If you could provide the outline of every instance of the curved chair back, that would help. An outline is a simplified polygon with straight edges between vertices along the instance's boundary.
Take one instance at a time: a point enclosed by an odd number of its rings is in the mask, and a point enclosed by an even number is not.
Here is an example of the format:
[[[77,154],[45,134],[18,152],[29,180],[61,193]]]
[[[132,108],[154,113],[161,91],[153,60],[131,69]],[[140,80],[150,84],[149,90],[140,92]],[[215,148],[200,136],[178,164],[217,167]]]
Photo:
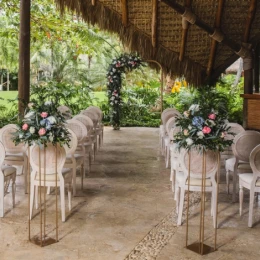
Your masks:
[[[95,113],[93,111],[85,110],[83,111],[82,111],[79,113],[89,117],[92,121],[93,123],[94,128],[96,128],[97,125],[99,120],[99,116]]]
[[[195,178],[202,179],[203,161],[203,152],[198,151],[194,149],[190,149],[190,177]],[[218,167],[218,152],[210,151],[206,151],[205,153],[206,169],[206,178],[211,178],[211,180],[214,180],[215,174],[217,173]],[[181,167],[186,177],[188,177],[189,167],[189,151],[187,150],[182,150],[180,154],[180,161]]]
[[[88,133],[87,134],[87,129],[84,124],[79,121],[74,119],[69,119],[71,120],[67,120],[66,123],[67,128],[71,129],[76,135],[78,142],[78,144],[80,144],[84,142],[86,138]]]
[[[74,154],[77,148],[78,144],[78,140],[76,134],[70,129],[68,129],[69,133],[70,133],[71,137],[69,144],[69,146],[65,145],[64,146],[66,153],[66,155],[70,155]]]
[[[229,131],[235,134],[236,135],[245,131],[245,130],[240,124],[234,123],[227,123],[227,127],[230,127]],[[234,139],[235,136],[231,135],[227,135],[225,138],[225,139],[230,140]]]
[[[23,144],[15,145],[13,141],[11,140],[14,138],[13,133],[17,130],[17,126],[14,124],[9,124],[0,129],[0,143],[1,141],[5,149],[6,153],[10,153],[14,154],[21,153],[25,151],[25,145]]]
[[[41,148],[37,145],[33,145],[31,148],[30,159],[30,163],[33,171],[38,173],[40,168],[41,169],[41,173],[52,174],[56,172],[56,165],[57,167],[57,173],[60,175],[65,162],[66,156],[65,148],[58,145],[55,146],[51,144],[47,144],[47,148]]]
[[[66,119],[71,119],[72,117],[72,112],[70,108],[64,105],[62,105],[57,108],[57,109],[65,118]]]
[[[84,114],[81,114],[74,116],[73,119],[77,120],[84,124],[88,131],[88,132],[92,132],[93,130],[94,125],[93,122],[90,117],[84,115]]]
[[[161,119],[163,120],[164,115],[167,113],[169,113],[169,111],[170,111],[176,112],[178,110],[174,108],[167,108],[166,110],[165,108],[161,114]]]
[[[252,151],[250,155],[250,165],[252,169],[254,176],[254,181],[253,179],[252,183],[254,186],[256,181],[260,176],[260,145],[257,145]]]
[[[99,107],[95,106],[90,106],[85,110],[88,111],[92,111],[98,114],[99,118],[99,121],[102,121],[103,116],[103,112],[102,111]]]
[[[241,160],[247,162],[249,162],[249,156],[252,150],[259,144],[260,144],[260,133],[256,131],[251,130],[247,130],[235,136],[233,145],[232,146],[232,150],[237,160]]]
[[[166,125],[166,124],[169,119],[169,118],[174,117],[180,116],[180,114],[177,110],[171,111],[173,110],[168,110],[170,111],[165,112],[162,117],[162,123],[165,127]]]
[[[0,141],[0,170],[1,172],[1,167],[4,161],[5,157],[5,150],[4,146]]]

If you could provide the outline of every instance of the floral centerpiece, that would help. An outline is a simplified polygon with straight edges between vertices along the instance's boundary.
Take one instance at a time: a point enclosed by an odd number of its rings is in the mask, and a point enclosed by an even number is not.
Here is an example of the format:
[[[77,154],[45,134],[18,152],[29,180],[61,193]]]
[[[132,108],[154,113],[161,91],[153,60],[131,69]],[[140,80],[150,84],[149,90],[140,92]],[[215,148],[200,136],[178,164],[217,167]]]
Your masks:
[[[65,144],[69,144],[70,139],[70,135],[68,131],[65,126],[65,119],[63,115],[57,110],[57,106],[54,102],[50,101],[40,103],[32,102],[28,104],[27,108],[26,108],[24,117],[18,124],[18,130],[14,134],[14,138],[13,140],[15,144],[24,143],[28,144],[29,146],[35,143],[41,146],[45,146],[49,143],[55,144],[59,144],[62,146]]]
[[[234,134],[229,132],[229,128],[226,123],[226,119],[223,114],[218,112],[217,110],[211,109],[202,105],[196,104],[192,104],[188,110],[184,111],[183,115],[176,119],[176,126],[180,126],[180,131],[174,137],[174,141],[177,145],[178,148],[183,148],[187,149],[196,148],[200,150],[206,150],[223,151],[225,147],[232,145],[232,140],[225,139],[226,135]]]

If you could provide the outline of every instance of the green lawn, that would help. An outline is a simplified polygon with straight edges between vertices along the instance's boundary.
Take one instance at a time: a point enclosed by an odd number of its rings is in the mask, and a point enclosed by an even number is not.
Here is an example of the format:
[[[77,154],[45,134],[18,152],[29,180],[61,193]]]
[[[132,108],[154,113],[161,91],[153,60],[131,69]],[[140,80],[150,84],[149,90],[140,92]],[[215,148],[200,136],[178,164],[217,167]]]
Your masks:
[[[0,102],[0,106],[3,105],[9,108],[14,104],[7,100],[9,99],[13,99],[17,98],[18,94],[18,91],[0,91]],[[95,98],[96,98],[101,102],[107,99],[105,92],[93,92]],[[2,97],[4,100],[1,99]],[[95,101],[94,103],[96,103]]]

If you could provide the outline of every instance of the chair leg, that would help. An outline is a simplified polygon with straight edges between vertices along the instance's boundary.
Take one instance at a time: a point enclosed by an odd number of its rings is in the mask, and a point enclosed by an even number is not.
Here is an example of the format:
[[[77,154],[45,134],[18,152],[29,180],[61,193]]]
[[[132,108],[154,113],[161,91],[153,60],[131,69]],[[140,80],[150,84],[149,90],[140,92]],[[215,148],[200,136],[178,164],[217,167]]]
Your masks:
[[[28,192],[28,171],[27,167],[28,169],[27,164],[27,159],[26,161],[25,159],[23,168],[24,180],[25,190],[25,194],[29,193]]]
[[[179,210],[179,206],[180,196],[180,187],[175,187],[175,193],[176,207],[176,212],[178,215]]]
[[[51,191],[51,186],[47,186],[47,194],[50,195]]]
[[[165,149],[167,149],[167,155],[166,153],[167,158],[166,159],[166,168],[169,168],[170,156],[170,150],[169,146]]]
[[[12,197],[13,209],[15,206],[15,199],[16,185],[15,178],[13,178],[12,181]]]
[[[64,181],[63,184],[60,180],[60,194],[61,204],[61,208],[62,222],[65,222],[65,192]]]
[[[241,185],[239,185],[240,190],[239,191],[239,206],[240,204],[239,209],[240,216],[242,216],[243,206],[243,200],[244,196],[243,191],[243,186]]]
[[[73,196],[77,195],[76,194],[76,165],[73,166],[73,171],[72,175],[73,179],[72,184],[73,182]]]
[[[183,188],[181,188],[180,193],[179,208],[178,213],[178,217],[177,226],[180,226],[182,223],[182,217],[183,211],[184,201],[185,189]]]
[[[69,182],[68,195],[68,207],[70,212],[71,210],[71,195],[72,191],[71,193],[72,188],[71,190],[71,185]]]
[[[84,172],[84,165],[82,162],[81,169],[81,190],[83,190],[83,186]]]
[[[229,194],[229,170],[227,170],[226,173],[226,180],[227,190],[227,194]]]
[[[253,221],[253,214],[254,198],[254,190],[250,190],[250,197],[249,210],[249,214],[248,227],[252,227]]]
[[[1,186],[0,189],[0,217],[3,217],[4,215],[4,184],[5,186],[4,181],[4,176],[1,172],[0,177]]]
[[[233,173],[233,188],[232,201],[233,203],[236,202],[236,192],[237,178],[237,173],[236,168]]]

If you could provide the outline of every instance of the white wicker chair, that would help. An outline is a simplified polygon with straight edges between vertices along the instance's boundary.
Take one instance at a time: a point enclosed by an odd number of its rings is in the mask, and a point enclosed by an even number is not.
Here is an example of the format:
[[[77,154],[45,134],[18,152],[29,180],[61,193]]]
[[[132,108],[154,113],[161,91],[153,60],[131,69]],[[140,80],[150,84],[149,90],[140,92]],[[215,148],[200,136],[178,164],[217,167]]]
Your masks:
[[[4,146],[6,154],[4,161],[4,164],[11,166],[22,166],[23,168],[24,179],[25,187],[25,193],[27,193],[27,177],[28,179],[27,173],[28,161],[26,151],[26,146],[23,144],[15,145],[13,141],[12,142],[13,136],[14,138],[13,133],[16,131],[17,127],[15,124],[9,124],[5,126],[0,130],[0,141]]]
[[[92,156],[93,154],[93,161],[95,158],[95,156],[93,151],[94,147],[94,141],[92,137],[93,137],[93,123],[91,119],[89,117],[82,114],[80,114],[78,115],[73,117],[73,119],[78,121],[80,122],[86,127],[87,131],[87,135],[84,141],[85,152],[86,158],[88,158],[88,166],[89,173],[91,170]]]
[[[73,194],[75,197],[76,193],[76,171],[77,167],[81,167],[81,187],[83,190],[83,178],[85,170],[84,165],[84,155],[80,153],[77,153],[76,151],[78,144],[78,142],[76,134],[70,129],[68,129],[69,132],[71,136],[71,141],[69,142],[69,146],[64,146],[64,147],[66,151],[66,160],[64,166],[64,168],[70,168],[72,169],[73,177]]]
[[[72,113],[70,108],[64,105],[62,105],[58,107],[57,110],[63,115],[66,120],[71,119],[72,117]]]
[[[216,213],[216,196],[217,190],[216,179],[216,175],[218,168],[218,156],[217,152],[209,151],[205,152],[206,167],[206,171],[205,192],[212,192],[211,207],[211,212],[213,216],[213,224],[215,227]],[[178,218],[177,225],[182,225],[182,218],[185,193],[188,189],[188,171],[189,167],[188,152],[187,150],[182,150],[179,159],[180,163],[183,173],[177,172],[176,176],[177,186],[177,200]],[[202,166],[203,158],[203,154],[195,150],[190,150],[190,191],[194,191],[201,192],[201,186],[202,172],[203,164]]]
[[[255,198],[255,193],[259,193],[260,191],[260,145],[259,145],[254,148],[250,154],[250,158],[249,159],[251,168],[252,168],[253,173],[244,173],[239,175],[239,184],[240,190],[239,194],[240,206],[240,216],[242,215],[243,197],[243,188],[249,189],[250,193],[249,210],[248,227],[252,227],[253,223],[253,210]]]
[[[31,182],[30,205],[30,219],[32,218],[34,198],[35,198],[35,204],[36,210],[38,207],[38,186],[55,187],[56,185],[56,177],[57,179],[57,186],[60,187],[61,210],[62,222],[65,222],[65,184],[68,184],[68,200],[69,212],[71,209],[71,193],[72,175],[72,171],[69,169],[63,169],[64,164],[66,159],[66,153],[64,148],[57,145],[56,147],[49,143],[45,149],[35,145],[30,148],[30,164],[32,168],[31,177]],[[56,170],[56,165],[57,167],[57,173]],[[46,162],[44,166],[44,161]]]
[[[86,111],[92,111],[97,114],[99,118],[98,117],[98,122],[96,130],[99,137],[99,148],[102,144],[103,146],[104,130],[104,125],[102,124],[103,114],[102,110],[98,107],[94,106],[91,106],[87,108]]]
[[[15,195],[16,183],[15,185],[16,179],[16,168],[15,168],[11,166],[7,166],[3,165],[6,154],[5,153],[5,149],[2,143],[0,141],[0,217],[3,217],[4,215],[4,197],[7,193],[8,185],[9,187],[10,180],[12,180],[12,199],[13,207],[15,207]]]

